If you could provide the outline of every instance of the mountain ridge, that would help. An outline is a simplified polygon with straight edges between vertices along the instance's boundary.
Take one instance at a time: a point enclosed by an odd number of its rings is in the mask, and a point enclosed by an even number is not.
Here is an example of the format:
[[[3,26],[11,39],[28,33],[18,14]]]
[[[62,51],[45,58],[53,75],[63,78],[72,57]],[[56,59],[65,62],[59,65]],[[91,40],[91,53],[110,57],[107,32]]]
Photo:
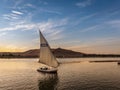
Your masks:
[[[118,54],[88,54],[80,52],[78,52],[66,49],[58,48],[56,49],[51,49],[53,54],[54,54],[55,57],[60,58],[72,58],[87,57],[120,57],[120,55]],[[28,50],[24,52],[0,52],[0,58],[38,58],[40,54],[38,53],[40,53],[40,49],[30,49],[32,50]]]

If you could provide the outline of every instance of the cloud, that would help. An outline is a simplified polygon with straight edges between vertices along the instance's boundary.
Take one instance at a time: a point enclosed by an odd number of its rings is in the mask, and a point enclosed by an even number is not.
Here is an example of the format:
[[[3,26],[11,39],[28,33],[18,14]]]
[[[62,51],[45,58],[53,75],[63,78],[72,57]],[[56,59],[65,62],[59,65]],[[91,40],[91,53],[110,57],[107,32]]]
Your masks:
[[[48,39],[53,40],[55,40],[60,39],[64,37],[64,34],[62,33],[64,30],[64,26],[68,24],[68,19],[64,18],[66,19],[57,20],[56,22],[56,20],[52,21],[54,20],[49,20],[46,22],[38,23],[37,25],[41,30],[48,38]]]
[[[36,12],[41,12],[54,14],[61,15],[62,15],[62,13],[56,10],[54,10],[43,8],[39,8],[40,9]],[[39,7],[35,7],[37,8]]]
[[[106,37],[102,38],[96,38],[89,41],[82,43],[84,42],[74,45],[71,44],[71,46],[64,47],[66,48],[78,51],[86,53],[96,53],[101,54],[99,53],[104,54],[102,53],[111,54],[116,54],[120,53],[119,48],[120,48],[119,45],[120,47],[120,42],[119,38],[111,37]]]
[[[79,31],[81,32],[85,32],[98,30],[98,27],[100,30],[99,25],[95,25],[81,30]]]
[[[105,22],[105,24],[109,24],[108,25],[117,29],[120,29],[120,20],[113,20]]]
[[[29,30],[34,28],[36,26],[33,24],[27,24],[25,25],[21,24],[23,25],[19,25],[8,27],[4,28],[0,28],[0,31],[7,31],[20,30],[20,29],[23,30]]]
[[[120,24],[120,20],[111,20],[113,21],[109,21],[108,24]]]
[[[16,1],[13,7],[11,8],[13,9],[17,10],[15,9],[20,10],[22,10],[28,13],[29,9],[32,8],[33,9],[35,13],[41,12],[54,14],[61,15],[62,13],[55,9],[54,10],[49,8],[45,8],[44,6],[44,8],[33,4],[31,3],[24,3],[23,4],[24,0],[19,0],[21,1]],[[39,0],[38,3],[42,5],[47,5],[48,3],[44,1]],[[16,12],[16,11],[14,12],[19,14],[21,13],[22,15],[22,12],[19,13],[18,11]],[[28,10],[28,11],[27,12],[27,10]]]
[[[47,21],[36,24],[40,27],[38,28],[41,28],[42,31],[47,31],[48,33],[53,31],[52,30],[63,27],[65,25],[69,22],[68,21],[65,17],[65,19],[57,20],[49,20],[46,22]]]
[[[9,21],[13,20],[17,20],[23,18],[21,16],[23,13],[19,11],[12,10],[11,13],[6,14],[2,15],[3,17],[3,19],[7,20],[11,20]]]
[[[21,29],[26,30],[30,30],[36,27],[38,27],[43,31],[51,32],[53,30],[51,29],[56,29],[61,27],[62,26],[66,25],[67,23],[67,19],[63,19],[59,20],[50,20],[38,23],[29,23],[26,21],[27,22],[23,21],[17,21],[20,23],[14,24],[16,23],[11,24],[11,26],[3,28],[0,28],[0,31],[4,31],[13,30],[19,30],[19,29],[23,30]]]
[[[52,41],[55,40],[62,39],[64,36],[63,32],[62,34],[63,30],[61,29],[54,29],[51,33],[47,35],[48,39],[49,37],[51,41],[52,39]]]
[[[86,20],[95,16],[96,15],[98,14],[96,13],[92,13],[94,14],[87,15],[80,18],[80,20]]]
[[[11,22],[9,23],[10,26],[22,25],[22,24],[24,25],[25,24],[27,23],[26,20],[18,20],[14,22]],[[18,22],[17,21],[18,21]],[[17,23],[16,23],[17,22]]]
[[[10,23],[12,24],[8,27],[0,28],[0,31],[7,31],[22,30],[20,31],[27,30],[35,30],[39,28],[40,28],[43,33],[49,38],[51,39],[49,40],[54,40],[59,39],[65,36],[64,35],[64,34],[61,33],[64,31],[64,26],[68,24],[68,20],[65,18],[66,19],[56,20],[50,20],[38,23],[30,23],[26,21],[27,22],[23,21],[20,21],[18,20],[19,23],[15,24],[17,23]]]
[[[81,7],[86,7],[92,4],[92,2],[91,4],[92,0],[84,0],[86,1],[76,3],[76,6]]]
[[[64,18],[66,19],[56,20],[49,20],[45,22],[37,23],[36,26],[37,27],[39,28],[47,39],[49,42],[50,40],[50,43],[54,41],[54,40],[58,40],[59,38],[59,40],[63,38],[64,36],[65,38],[64,30],[64,26],[68,24],[68,19]]]
[[[10,8],[17,9],[19,5],[22,5],[20,4],[24,1],[22,0],[14,0],[13,4],[14,2],[14,5]]]
[[[74,21],[73,25],[77,25],[81,23],[86,20],[93,18],[95,17],[93,16],[95,16],[99,13],[94,13],[89,15],[83,16],[81,16],[78,20],[78,17],[76,21]]]
[[[25,6],[32,7],[34,7],[32,4],[28,3],[26,4],[25,5]]]
[[[4,36],[8,33],[5,32],[1,32],[3,33],[0,33],[0,37]]]
[[[15,14],[4,14],[3,17],[3,19],[8,20],[15,20],[20,19],[18,18],[20,17]]]
[[[47,8],[44,7],[44,8],[33,5],[33,4],[28,3],[26,4],[25,4],[21,7],[24,9],[26,9],[26,7],[32,8],[36,10],[34,11],[38,13],[39,12],[49,13],[53,14],[62,15],[62,13],[57,10],[53,9],[55,10]],[[46,5],[47,3],[48,2],[44,2],[42,3]]]
[[[87,27],[79,31],[81,32],[85,32],[92,31],[101,30],[105,30],[105,28],[108,28],[106,29],[107,31],[110,27],[110,29],[113,28],[114,28],[114,30],[120,30],[120,20],[111,20],[109,21],[105,21],[99,24],[88,27]],[[113,29],[112,29],[112,30],[113,30]]]
[[[12,10],[12,13],[19,15],[22,15],[23,13],[19,11]]]
[[[112,14],[110,16],[116,15],[120,13],[120,10],[115,10],[117,11],[113,11],[109,14]]]

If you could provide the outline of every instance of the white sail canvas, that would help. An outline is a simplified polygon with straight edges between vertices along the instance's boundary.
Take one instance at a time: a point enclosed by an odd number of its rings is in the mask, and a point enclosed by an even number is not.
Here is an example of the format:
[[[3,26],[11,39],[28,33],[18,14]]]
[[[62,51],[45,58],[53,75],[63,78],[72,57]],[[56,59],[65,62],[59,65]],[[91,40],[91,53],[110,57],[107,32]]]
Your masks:
[[[53,67],[57,67],[58,65],[58,63],[51,50],[49,45],[47,41],[40,31],[39,30],[40,34],[40,44],[41,42],[40,47],[40,55],[39,62],[40,62],[49,66]]]

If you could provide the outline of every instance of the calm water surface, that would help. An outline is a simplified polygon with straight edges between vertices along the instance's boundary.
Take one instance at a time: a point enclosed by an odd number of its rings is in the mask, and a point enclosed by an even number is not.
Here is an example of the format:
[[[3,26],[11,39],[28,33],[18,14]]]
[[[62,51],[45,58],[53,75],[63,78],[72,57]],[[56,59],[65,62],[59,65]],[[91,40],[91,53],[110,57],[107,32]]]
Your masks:
[[[120,65],[116,65],[118,64],[115,62],[96,63],[90,63],[87,61],[95,60],[95,57],[93,60],[92,58],[82,59],[83,58],[77,59],[59,59],[60,62],[81,61],[85,60],[83,61],[85,62],[75,63],[65,63],[61,64],[58,68],[58,73],[56,74],[45,74],[37,72],[36,69],[43,65],[39,63],[37,63],[38,59],[0,59],[0,90],[120,90]],[[104,60],[101,58],[96,58],[96,60]],[[114,60],[113,58],[107,58],[107,60]],[[120,58],[116,58],[117,60],[120,60]]]

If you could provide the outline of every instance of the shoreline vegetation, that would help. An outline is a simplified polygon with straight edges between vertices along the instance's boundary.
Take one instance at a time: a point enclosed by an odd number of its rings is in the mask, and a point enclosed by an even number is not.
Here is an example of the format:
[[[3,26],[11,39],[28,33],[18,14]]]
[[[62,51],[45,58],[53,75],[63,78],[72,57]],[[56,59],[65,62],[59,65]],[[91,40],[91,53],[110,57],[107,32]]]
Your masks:
[[[88,54],[74,51],[70,50],[62,49],[63,48],[58,48],[56,49],[52,49],[52,51],[56,58],[97,58],[102,57],[100,58],[113,57],[120,57],[120,54]],[[39,56],[40,50],[38,49],[31,49],[33,50],[29,50],[24,52],[0,52],[0,58],[39,58]]]

